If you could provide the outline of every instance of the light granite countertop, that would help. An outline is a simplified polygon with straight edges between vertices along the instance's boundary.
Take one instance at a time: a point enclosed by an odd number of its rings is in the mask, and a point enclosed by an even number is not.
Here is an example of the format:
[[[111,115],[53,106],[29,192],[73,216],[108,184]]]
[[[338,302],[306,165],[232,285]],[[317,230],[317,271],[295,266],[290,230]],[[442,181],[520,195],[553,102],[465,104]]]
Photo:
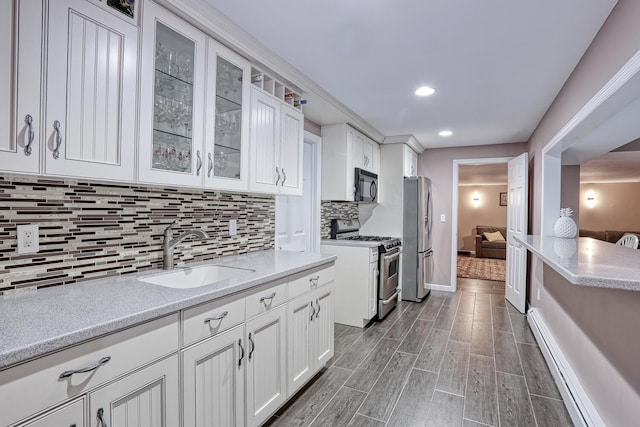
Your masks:
[[[577,285],[595,287],[640,291],[640,250],[624,247],[611,243],[584,237],[573,239],[564,239],[551,236],[528,235],[523,239],[516,238],[530,251],[539,257],[547,264],[571,283]]]
[[[141,273],[100,279],[0,296],[0,370],[25,361],[110,333],[202,303],[239,292],[313,268],[333,262],[336,256],[317,253],[302,253],[269,250],[219,258],[204,262],[189,264],[188,268],[203,265],[222,265],[255,270],[239,277],[196,288],[186,289],[174,289],[141,282],[139,278],[162,272],[164,270],[149,270]]]

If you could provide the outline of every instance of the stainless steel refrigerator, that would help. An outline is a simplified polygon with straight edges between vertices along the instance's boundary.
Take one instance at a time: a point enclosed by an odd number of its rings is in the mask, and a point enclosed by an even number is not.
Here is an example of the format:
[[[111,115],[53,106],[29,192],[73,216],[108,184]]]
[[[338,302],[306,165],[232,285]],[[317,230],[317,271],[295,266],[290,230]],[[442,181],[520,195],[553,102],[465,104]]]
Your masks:
[[[431,181],[425,177],[404,177],[403,200],[403,234],[402,245],[403,251],[402,274],[402,300],[418,302],[425,298],[430,291],[430,284],[432,283],[433,263],[432,238],[433,204],[431,186]]]

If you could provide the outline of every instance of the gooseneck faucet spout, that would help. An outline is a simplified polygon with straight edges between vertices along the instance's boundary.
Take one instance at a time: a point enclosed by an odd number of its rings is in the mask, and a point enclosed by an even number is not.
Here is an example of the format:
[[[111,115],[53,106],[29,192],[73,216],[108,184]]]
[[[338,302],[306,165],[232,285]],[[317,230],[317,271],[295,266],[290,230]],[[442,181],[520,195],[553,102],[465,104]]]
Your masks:
[[[175,221],[164,230],[163,255],[163,269],[168,270],[173,269],[174,265],[173,253],[174,247],[188,237],[195,236],[201,239],[205,239],[209,237],[206,232],[197,229],[187,230],[177,237],[173,239],[173,227],[177,221]]]

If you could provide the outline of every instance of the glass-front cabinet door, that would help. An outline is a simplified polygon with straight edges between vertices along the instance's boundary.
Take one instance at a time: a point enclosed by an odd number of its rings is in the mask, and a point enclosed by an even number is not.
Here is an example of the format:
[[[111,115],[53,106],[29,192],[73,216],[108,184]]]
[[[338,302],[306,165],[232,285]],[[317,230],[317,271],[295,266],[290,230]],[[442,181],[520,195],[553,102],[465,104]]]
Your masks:
[[[206,119],[206,168],[205,183],[207,187],[234,190],[248,190],[248,133],[249,81],[250,63],[238,55],[211,39],[209,41],[207,78],[208,84]]]
[[[143,27],[141,109],[139,168],[139,177],[141,181],[175,185],[196,186],[202,185],[204,172],[203,115],[205,98],[206,36],[159,6],[149,2],[145,6]]]

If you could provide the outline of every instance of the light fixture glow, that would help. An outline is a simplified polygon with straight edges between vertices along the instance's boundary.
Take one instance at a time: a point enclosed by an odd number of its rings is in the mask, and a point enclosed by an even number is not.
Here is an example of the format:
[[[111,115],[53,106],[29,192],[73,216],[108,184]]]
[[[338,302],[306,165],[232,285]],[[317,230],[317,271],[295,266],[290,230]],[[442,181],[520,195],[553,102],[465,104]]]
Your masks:
[[[432,88],[428,86],[422,86],[415,91],[415,94],[419,96],[427,96],[431,95],[435,93],[435,90]]]
[[[439,136],[443,137],[447,137],[452,135],[453,133],[452,131],[448,130],[444,130],[439,132]]]
[[[478,192],[476,190],[473,194],[473,198],[472,201],[474,208],[475,208],[479,207],[480,203],[480,197]]]
[[[590,209],[595,207],[595,194],[593,190],[591,188],[587,193],[587,199],[586,204],[589,209],[590,207]]]

